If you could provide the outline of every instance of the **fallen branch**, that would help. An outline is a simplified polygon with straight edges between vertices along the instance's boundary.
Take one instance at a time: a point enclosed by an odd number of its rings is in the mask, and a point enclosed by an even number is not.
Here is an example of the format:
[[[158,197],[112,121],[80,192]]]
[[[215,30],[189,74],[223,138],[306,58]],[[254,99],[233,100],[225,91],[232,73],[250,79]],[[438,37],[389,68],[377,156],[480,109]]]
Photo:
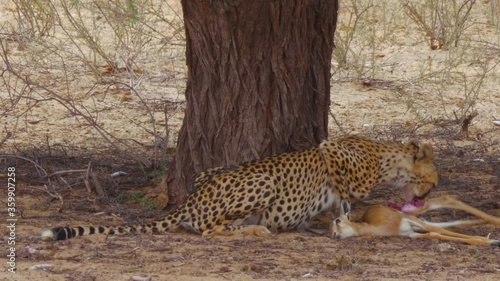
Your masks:
[[[10,154],[0,154],[0,158],[4,157],[15,158],[21,159],[31,163],[38,169],[36,170],[43,172],[43,175],[39,175],[42,177],[47,177],[48,174],[44,168],[34,161],[28,158],[21,156]]]
[[[45,191],[50,197],[54,198],[59,199],[61,203],[60,204],[59,208],[58,208],[57,212],[61,212],[64,201],[62,197],[59,193],[55,192],[51,192],[47,186],[48,185],[44,185]]]
[[[58,171],[46,176],[47,177],[49,178],[57,175],[61,175],[75,173],[82,173],[87,172],[87,169],[80,169],[76,170],[64,170]]]

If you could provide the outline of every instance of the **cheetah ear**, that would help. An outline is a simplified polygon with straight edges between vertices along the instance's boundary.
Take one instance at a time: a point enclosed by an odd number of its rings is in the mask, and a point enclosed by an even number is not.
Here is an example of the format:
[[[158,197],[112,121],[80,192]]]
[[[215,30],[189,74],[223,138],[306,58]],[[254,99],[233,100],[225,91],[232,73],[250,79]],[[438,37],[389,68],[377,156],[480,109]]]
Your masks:
[[[417,150],[421,149],[420,148],[420,145],[418,141],[416,140],[412,140],[410,141],[405,145],[409,147],[410,147],[410,146]]]
[[[415,161],[431,162],[434,161],[434,154],[432,146],[428,144],[423,144],[423,145],[419,147],[417,152],[415,155]]]

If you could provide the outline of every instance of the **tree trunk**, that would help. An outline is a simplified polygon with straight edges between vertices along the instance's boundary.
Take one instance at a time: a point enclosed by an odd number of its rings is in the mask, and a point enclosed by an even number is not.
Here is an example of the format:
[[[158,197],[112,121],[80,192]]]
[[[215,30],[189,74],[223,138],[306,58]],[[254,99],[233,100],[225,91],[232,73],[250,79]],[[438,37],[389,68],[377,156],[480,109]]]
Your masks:
[[[176,153],[159,188],[168,191],[169,205],[178,205],[191,190],[195,175],[209,168],[232,165],[287,151],[302,150],[318,144],[327,137],[328,113],[330,101],[330,70],[333,41],[337,18],[338,0],[298,0],[294,1],[244,0],[182,0],[186,33],[188,76],[186,94],[187,106],[183,123],[179,135]]]

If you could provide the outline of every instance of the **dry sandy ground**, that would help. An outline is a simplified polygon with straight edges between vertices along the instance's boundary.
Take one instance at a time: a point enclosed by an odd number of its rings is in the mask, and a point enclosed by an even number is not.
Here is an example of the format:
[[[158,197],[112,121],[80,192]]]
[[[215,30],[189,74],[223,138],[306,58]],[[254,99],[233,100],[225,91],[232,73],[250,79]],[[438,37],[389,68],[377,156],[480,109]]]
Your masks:
[[[18,184],[16,196],[19,220],[16,230],[17,274],[7,274],[5,260],[8,230],[1,228],[2,268],[0,280],[131,280],[135,276],[149,277],[153,280],[464,280],[500,280],[500,249],[464,245],[438,241],[411,240],[403,238],[356,238],[340,241],[307,233],[279,233],[266,238],[236,237],[204,240],[198,235],[187,233],[169,233],[154,235],[79,238],[61,242],[43,242],[37,237],[44,228],[59,225],[140,223],[165,214],[130,203],[129,195],[139,192],[137,187],[146,185],[141,168],[135,164],[108,162],[91,157],[96,154],[103,156],[116,152],[92,127],[63,108],[60,103],[48,101],[35,104],[26,98],[1,117],[0,140],[9,132],[14,135],[0,147],[2,152],[14,152],[34,159],[50,172],[72,169],[86,169],[89,160],[93,160],[94,169],[109,187],[105,199],[87,191],[81,178],[71,175],[54,179],[64,202],[59,213],[60,202],[51,198],[43,186],[46,181],[29,162],[16,159]],[[451,194],[493,215],[500,216],[500,128],[493,121],[500,119],[499,66],[490,72],[474,105],[478,113],[470,128],[470,139],[458,134],[459,125],[449,122],[467,100],[459,83],[438,96],[436,84],[420,85],[402,95],[393,93],[394,81],[413,81],[423,66],[445,66],[451,54],[446,50],[430,51],[421,33],[405,20],[392,32],[399,42],[388,42],[377,47],[375,60],[371,66],[377,69],[376,80],[366,83],[334,76],[332,83],[332,110],[338,124],[331,118],[330,136],[335,137],[345,132],[362,134],[383,139],[399,139],[416,138],[435,144],[441,184],[432,195]],[[132,94],[125,88],[96,85],[91,73],[81,65],[69,65],[71,76],[60,85],[53,83],[48,85],[56,92],[65,93],[69,89],[80,109],[99,114],[97,120],[101,126],[118,138],[124,138],[139,153],[150,153],[155,141],[152,123],[157,126],[159,136],[163,136],[164,117],[163,105],[167,103],[172,142],[168,145],[175,148],[175,134],[182,120],[184,105],[183,91],[185,72],[182,48],[175,47],[160,55],[169,62],[153,57],[144,58],[141,84],[137,87],[138,95]],[[359,213],[369,205],[399,199],[390,189],[381,189],[367,202],[357,204],[355,208]],[[477,24],[469,30],[471,37],[498,38],[499,31]],[[481,226],[462,232],[500,239],[500,228]],[[433,220],[449,220],[463,217],[463,213],[442,211],[430,214],[427,218]],[[14,42],[8,42],[12,59],[19,59],[30,50],[17,49]],[[0,88],[1,107],[6,109],[12,100],[5,88]],[[128,168],[129,175],[121,179],[109,180],[109,173]],[[34,69],[34,78],[43,81],[55,74]],[[457,69],[469,74],[477,71],[476,65],[463,63]],[[0,23],[4,23],[10,15],[0,2]],[[44,91],[33,91],[30,96],[39,99],[48,98]],[[3,167],[6,160],[1,158],[0,182],[7,182]],[[320,226],[326,227],[329,216],[317,219]],[[112,78],[127,83],[126,72]],[[33,265],[50,264],[47,268],[29,270]],[[488,18],[483,10],[479,10],[476,19]],[[0,216],[7,217],[6,209],[2,206]],[[2,194],[0,203],[5,206],[6,202]],[[492,55],[490,61],[498,60],[498,56]],[[29,108],[27,114],[20,114]]]
[[[152,280],[334,280],[498,280],[500,266],[500,248],[471,246],[440,241],[412,240],[405,238],[354,238],[340,241],[308,233],[278,233],[265,238],[245,237],[216,238],[204,241],[199,235],[182,232],[156,235],[98,236],[80,238],[59,242],[43,242],[38,237],[41,230],[49,226],[72,224],[117,224],[142,222],[152,217],[158,217],[160,212],[144,214],[139,207],[125,205],[95,203],[85,192],[78,192],[66,198],[66,208],[63,213],[57,213],[57,202],[47,203],[46,195],[39,189],[20,186],[18,201],[22,216],[17,229],[17,271],[15,275],[0,273],[1,280],[128,280],[136,276],[148,277]],[[481,165],[475,165],[469,173],[461,173],[453,180],[447,180],[432,196],[440,194],[458,194],[467,201],[491,214],[500,216],[499,201],[490,199],[498,197],[498,179],[488,175],[492,170],[481,170]],[[493,237],[500,237],[500,229],[490,226],[481,226],[470,230],[458,230],[465,233],[484,236],[489,233]],[[358,213],[370,204],[383,203],[391,197],[390,192],[377,192],[375,199],[355,206]],[[432,213],[428,220],[446,220],[462,218],[465,214],[444,211]],[[315,221],[320,227],[326,227],[329,216],[325,215]],[[31,266],[49,264],[47,268],[30,270]],[[106,214],[97,216],[92,214],[102,211]],[[447,172],[444,177],[452,177]]]

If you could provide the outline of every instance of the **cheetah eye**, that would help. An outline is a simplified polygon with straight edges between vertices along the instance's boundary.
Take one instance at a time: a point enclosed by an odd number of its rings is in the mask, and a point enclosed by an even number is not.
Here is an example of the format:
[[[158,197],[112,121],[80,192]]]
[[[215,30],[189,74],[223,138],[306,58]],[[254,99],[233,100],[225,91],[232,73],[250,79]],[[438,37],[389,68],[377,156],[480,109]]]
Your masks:
[[[341,221],[338,217],[337,219],[335,219],[334,223],[336,223],[334,224],[338,226],[341,222]]]

